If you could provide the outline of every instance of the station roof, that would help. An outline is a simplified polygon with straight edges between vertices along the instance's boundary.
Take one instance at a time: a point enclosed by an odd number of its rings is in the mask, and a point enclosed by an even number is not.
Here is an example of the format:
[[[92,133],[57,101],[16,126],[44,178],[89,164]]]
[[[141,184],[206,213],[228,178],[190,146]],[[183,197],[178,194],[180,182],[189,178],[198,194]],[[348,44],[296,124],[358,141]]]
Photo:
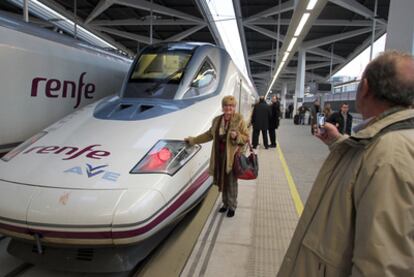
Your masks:
[[[151,42],[150,36],[152,23],[152,42],[180,40],[210,42],[222,46],[219,34],[213,22],[205,0],[79,0],[75,1],[57,0],[37,0],[73,20],[76,1],[76,22],[83,27],[106,39],[124,51],[132,55]],[[376,22],[375,40],[386,32],[386,27],[390,0],[329,0],[323,8],[298,47],[306,50],[306,80],[325,81],[333,73],[337,71],[371,44],[374,17]],[[251,76],[260,94],[264,94],[269,86],[277,60],[276,51],[279,43],[279,50],[283,45],[283,41],[288,32],[297,2],[305,2],[309,0],[232,0],[240,33],[246,61]],[[287,63],[274,87],[278,87],[279,81],[294,83],[296,78],[297,52]],[[22,10],[9,2],[0,0],[0,9],[22,14]],[[33,22],[50,28],[52,22],[43,22],[33,17]],[[377,14],[373,15],[377,1]]]

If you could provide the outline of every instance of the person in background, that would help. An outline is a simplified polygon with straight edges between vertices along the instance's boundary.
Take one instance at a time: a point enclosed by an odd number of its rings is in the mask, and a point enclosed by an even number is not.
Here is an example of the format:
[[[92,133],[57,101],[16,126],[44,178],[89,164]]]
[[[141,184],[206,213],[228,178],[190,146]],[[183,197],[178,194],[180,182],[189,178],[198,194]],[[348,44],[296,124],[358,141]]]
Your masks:
[[[391,276],[414,276],[414,111],[411,106],[414,100],[414,59],[411,55],[394,52],[385,52],[369,63],[362,76],[356,95],[356,107],[364,121],[357,126],[359,130],[353,136],[341,135],[334,125],[326,122],[323,133],[318,127],[314,132],[331,150],[316,179],[277,276],[282,277],[301,277],[330,276],[334,277]]]
[[[276,138],[276,130],[279,126],[280,120],[281,111],[280,110],[280,103],[276,96],[274,96],[276,95],[272,96],[272,102],[270,106],[271,110],[271,118],[269,123],[269,127],[270,147],[274,148],[277,147]]]
[[[268,137],[267,133],[269,128],[269,122],[271,119],[271,111],[265,100],[264,96],[260,96],[259,101],[254,107],[251,119],[251,123],[253,127],[252,142],[253,148],[256,149],[258,144],[259,135],[261,131],[265,149],[268,149]]]
[[[294,108],[292,103],[291,102],[288,106],[287,110],[288,114],[287,113],[287,118],[292,118],[293,116],[293,112]]]
[[[353,117],[352,116],[349,112],[349,105],[345,103],[341,103],[340,111],[338,112],[333,113],[330,117],[327,117],[325,113],[325,115],[327,119],[327,122],[331,123],[337,127],[338,131],[342,134],[346,134],[351,135]]]
[[[235,152],[240,148],[244,146],[249,140],[249,132],[241,114],[235,112],[237,101],[233,96],[225,96],[222,100],[222,105],[223,113],[213,119],[211,128],[202,134],[195,137],[187,137],[184,140],[191,145],[204,143],[213,140],[209,169],[209,174],[213,176],[213,181],[222,193],[222,199],[223,205],[219,210],[220,214],[227,211],[227,217],[234,217],[237,205],[238,183],[232,172]]]
[[[331,104],[329,103],[325,103],[324,105],[323,112],[325,116],[325,118],[329,118],[332,114],[333,112],[331,108]]]
[[[305,125],[305,115],[307,110],[305,106],[303,104],[301,107],[300,106],[298,110],[299,116],[299,125]]]
[[[317,122],[317,114],[321,112],[320,103],[318,99],[315,99],[311,108],[311,130],[312,136],[314,133],[314,129],[316,126]]]

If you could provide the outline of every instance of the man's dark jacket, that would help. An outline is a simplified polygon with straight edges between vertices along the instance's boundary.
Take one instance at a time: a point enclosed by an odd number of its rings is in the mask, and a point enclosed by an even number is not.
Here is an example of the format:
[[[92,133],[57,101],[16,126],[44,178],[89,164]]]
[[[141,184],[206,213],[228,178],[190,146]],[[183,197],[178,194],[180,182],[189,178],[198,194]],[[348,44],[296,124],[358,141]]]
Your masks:
[[[328,122],[334,124],[334,125],[338,124],[337,129],[338,127],[338,131],[342,134],[344,134],[343,129],[344,131],[344,118],[341,112],[334,112],[327,120]],[[347,113],[347,118],[345,134],[351,135],[352,123],[352,115],[349,113]]]
[[[271,119],[271,110],[267,103],[265,101],[261,101],[255,105],[253,110],[251,122],[253,126],[253,129],[260,130],[267,130],[269,127],[269,122]]]
[[[280,104],[277,100],[277,102],[273,103],[270,105],[271,111],[271,118],[269,124],[269,129],[277,129],[279,126],[279,120],[281,111],[280,110]]]

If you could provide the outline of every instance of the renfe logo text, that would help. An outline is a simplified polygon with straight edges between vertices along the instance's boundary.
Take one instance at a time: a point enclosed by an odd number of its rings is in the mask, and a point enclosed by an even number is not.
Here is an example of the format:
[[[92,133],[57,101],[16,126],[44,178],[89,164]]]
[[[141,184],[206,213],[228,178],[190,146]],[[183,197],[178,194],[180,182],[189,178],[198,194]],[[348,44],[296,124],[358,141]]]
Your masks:
[[[46,97],[51,98],[56,98],[60,97],[65,98],[69,97],[72,98],[76,98],[76,103],[74,107],[75,108],[79,107],[81,100],[83,94],[85,99],[91,99],[94,97],[92,95],[95,91],[95,84],[91,83],[85,84],[83,81],[86,72],[83,72],[80,76],[78,82],[66,80],[61,81],[57,79],[48,79],[44,77],[37,77],[32,80],[31,91],[31,97],[37,97],[39,88],[39,86],[44,88],[42,91]]]
[[[84,155],[88,158],[95,159],[100,159],[103,157],[109,156],[110,152],[102,150],[94,150],[93,148],[102,145],[96,144],[94,145],[89,145],[82,149],[77,148],[79,147],[67,146],[39,146],[33,147],[22,153],[24,154],[31,153],[29,152],[40,154],[60,154],[68,156],[62,160],[70,160],[82,155]]]

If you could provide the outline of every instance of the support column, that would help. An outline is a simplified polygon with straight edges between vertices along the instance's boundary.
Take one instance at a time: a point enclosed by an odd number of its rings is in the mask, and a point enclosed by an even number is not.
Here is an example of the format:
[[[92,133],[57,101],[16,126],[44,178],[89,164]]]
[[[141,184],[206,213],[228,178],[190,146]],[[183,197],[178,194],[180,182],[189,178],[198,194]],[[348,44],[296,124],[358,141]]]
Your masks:
[[[294,106],[294,112],[293,114],[295,115],[297,110],[299,106],[303,104],[304,94],[305,71],[306,61],[306,53],[305,51],[301,49],[298,53],[298,64],[297,68],[296,85],[295,89]]]
[[[29,0],[24,0],[23,13],[24,20],[25,22],[29,22],[29,11],[28,13],[29,7]]]
[[[282,85],[281,99],[282,105],[283,114],[282,112],[282,118],[285,118],[287,105],[286,104],[287,87],[287,83],[285,81]]]
[[[76,40],[77,36],[77,0],[74,0],[74,37]]]
[[[407,52],[414,55],[414,22],[412,19],[412,13],[414,10],[414,0],[391,0],[390,4],[388,20],[387,29],[387,35],[385,47],[386,50],[390,50],[392,49]]]
[[[153,0],[151,0],[150,18],[150,45],[154,44],[153,43],[153,9],[152,11],[153,5],[152,7],[153,3]]]

